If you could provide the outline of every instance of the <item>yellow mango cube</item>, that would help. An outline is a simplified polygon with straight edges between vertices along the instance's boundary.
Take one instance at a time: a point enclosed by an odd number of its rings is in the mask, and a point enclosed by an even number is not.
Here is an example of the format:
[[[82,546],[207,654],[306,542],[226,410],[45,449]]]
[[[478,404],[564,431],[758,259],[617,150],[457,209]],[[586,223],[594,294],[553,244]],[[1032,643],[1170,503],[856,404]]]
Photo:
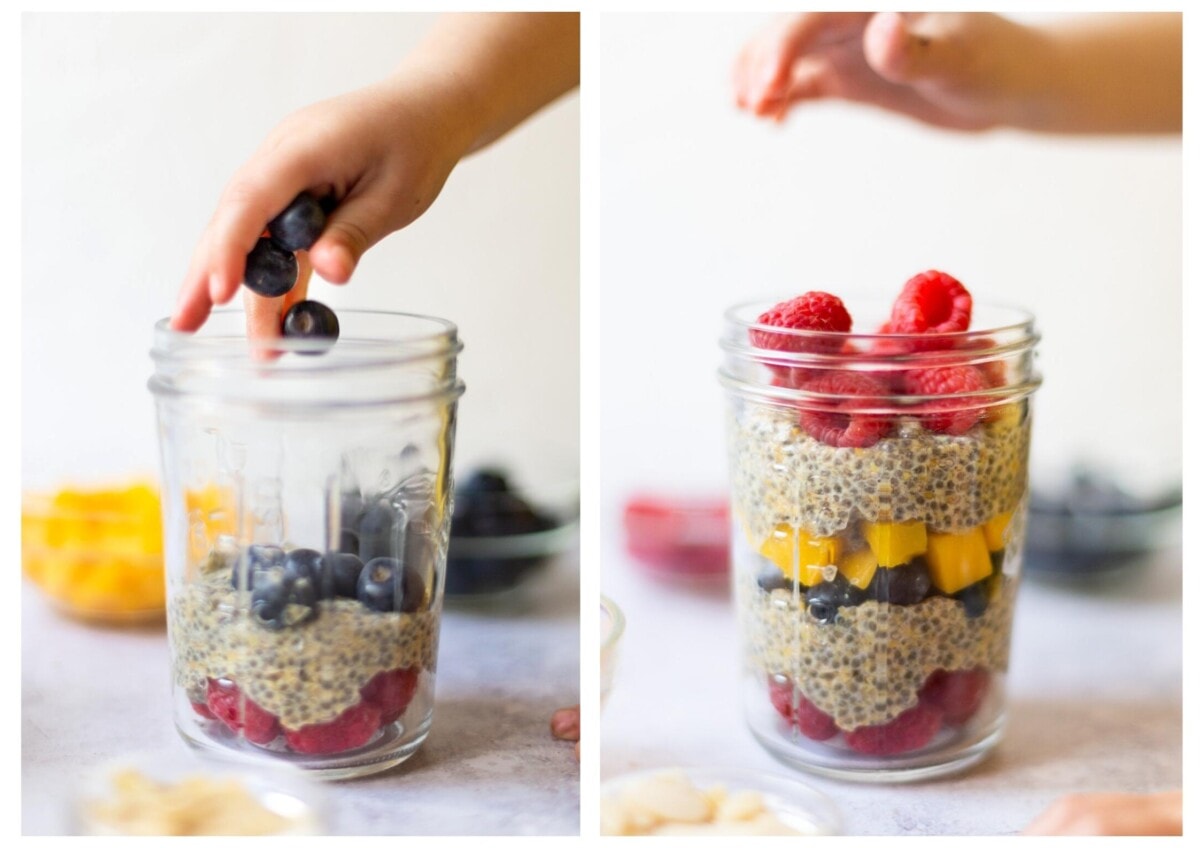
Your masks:
[[[811,586],[824,580],[826,567],[836,565],[842,545],[837,537],[814,537],[802,530],[781,524],[775,528],[759,550],[761,554],[780,568],[786,576],[806,586]]]
[[[983,528],[980,526],[961,534],[929,533],[926,557],[932,583],[943,593],[952,594],[990,575],[993,570]]]
[[[874,522],[864,522],[863,534],[875,556],[878,565],[884,567],[896,567],[910,562],[914,557],[926,553],[928,540],[925,524],[918,521],[900,523]]]
[[[988,550],[993,552],[1003,550],[1005,546],[1005,535],[1013,515],[1012,510],[998,514],[984,523],[983,530]]]
[[[866,589],[870,583],[878,567],[875,554],[870,548],[867,548],[852,552],[844,557],[838,564],[839,570],[849,583],[861,589]]]

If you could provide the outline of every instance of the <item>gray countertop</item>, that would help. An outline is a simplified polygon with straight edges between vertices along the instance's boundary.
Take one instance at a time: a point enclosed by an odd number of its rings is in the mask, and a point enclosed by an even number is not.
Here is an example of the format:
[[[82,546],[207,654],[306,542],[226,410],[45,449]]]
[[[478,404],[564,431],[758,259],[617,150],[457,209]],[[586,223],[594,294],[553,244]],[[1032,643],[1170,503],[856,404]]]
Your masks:
[[[487,603],[448,605],[442,619],[433,727],[425,744],[411,759],[388,772],[359,780],[325,785],[333,832],[340,834],[577,834],[579,830],[579,769],[571,743],[553,739],[548,728],[553,710],[579,702],[578,551],[561,558],[510,597]],[[164,628],[124,630],[90,626],[56,615],[26,581],[22,609],[22,833],[28,835],[63,833],[68,826],[64,812],[73,780],[106,760],[133,752],[160,750],[178,756],[194,756],[176,733],[170,717],[167,648]]]
[[[766,753],[752,737],[740,713],[737,636],[732,607],[725,584],[703,586],[663,582],[646,576],[620,548],[620,534],[607,534],[603,590],[623,609],[628,624],[619,655],[614,687],[601,722],[603,780],[639,769],[672,766],[736,766],[795,776],[827,793],[840,808],[849,835],[960,835],[1017,833],[1055,798],[1066,793],[1093,791],[1158,791],[1182,786],[1182,553],[1178,547],[1158,552],[1124,574],[1086,586],[1024,580],[1018,593],[1008,688],[1008,728],[997,749],[980,765],[962,774],[919,784],[877,785],[842,782],[793,771]]]

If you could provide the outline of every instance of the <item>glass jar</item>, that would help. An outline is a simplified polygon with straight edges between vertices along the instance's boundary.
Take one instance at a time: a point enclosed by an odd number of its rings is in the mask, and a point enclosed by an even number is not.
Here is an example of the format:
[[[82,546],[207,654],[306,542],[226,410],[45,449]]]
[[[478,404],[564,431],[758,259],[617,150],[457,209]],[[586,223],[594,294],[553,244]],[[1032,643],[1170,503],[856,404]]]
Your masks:
[[[731,476],[733,581],[742,647],[744,708],[751,731],[771,753],[796,766],[833,777],[880,781],[912,780],[963,769],[982,758],[999,741],[1005,717],[1004,693],[1014,598],[1021,566],[1026,511],[1031,395],[1041,382],[1032,365],[1037,336],[1031,316],[1016,309],[975,306],[975,326],[989,328],[945,335],[853,334],[781,329],[755,323],[775,301],[736,306],[726,313],[721,378],[728,397],[728,441]],[[888,305],[851,305],[860,325],[880,326],[887,317]],[[913,393],[933,381],[940,393]]]
[[[452,485],[451,462],[457,399],[464,389],[455,372],[460,343],[453,323],[415,315],[345,310],[339,313],[341,336],[333,346],[314,340],[247,340],[242,312],[215,312],[197,334],[175,333],[162,321],[156,327],[150,388],[156,397],[163,476],[164,547],[175,721],[186,742],[233,757],[283,759],[323,777],[344,778],[383,770],[413,755],[430,730]]]

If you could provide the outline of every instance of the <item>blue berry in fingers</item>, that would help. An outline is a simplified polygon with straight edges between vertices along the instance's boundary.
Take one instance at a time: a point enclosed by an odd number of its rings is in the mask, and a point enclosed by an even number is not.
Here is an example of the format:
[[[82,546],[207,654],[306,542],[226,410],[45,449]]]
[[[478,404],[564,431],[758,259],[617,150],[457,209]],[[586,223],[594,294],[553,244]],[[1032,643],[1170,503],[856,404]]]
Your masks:
[[[317,239],[325,227],[326,213],[319,200],[307,192],[302,192],[278,215],[270,221],[267,228],[272,239],[281,247],[288,251],[307,250]]]
[[[295,303],[286,313],[283,320],[283,336],[288,338],[324,340],[331,344],[338,338],[340,331],[338,319],[330,308],[316,301],[306,300]],[[304,350],[298,352],[308,354],[318,354],[323,350]]]
[[[294,253],[283,249],[268,238],[260,238],[251,252],[247,255],[245,273],[243,283],[251,291],[263,297],[272,298],[283,296],[293,288],[298,278],[298,265]]]

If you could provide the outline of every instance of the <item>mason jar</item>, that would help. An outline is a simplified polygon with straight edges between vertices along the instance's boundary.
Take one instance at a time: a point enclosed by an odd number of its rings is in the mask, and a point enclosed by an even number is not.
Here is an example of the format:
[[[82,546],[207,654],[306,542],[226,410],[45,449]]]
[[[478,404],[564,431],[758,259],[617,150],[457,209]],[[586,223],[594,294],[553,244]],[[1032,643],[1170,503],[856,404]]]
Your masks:
[[[455,325],[440,319],[405,314],[342,310],[338,341],[246,339],[244,313],[220,310],[194,335],[171,330],[164,319],[155,328],[151,389],[156,401],[162,465],[164,542],[174,721],[187,743],[232,757],[283,759],[325,778],[351,777],[387,769],[415,753],[431,726],[452,486],[452,460],[456,403],[463,390],[455,369],[461,346]]]
[[[785,762],[824,775],[858,780],[905,781],[947,773],[972,765],[997,744],[1005,721],[1005,684],[1015,595],[1021,568],[1027,501],[1031,395],[1041,382],[1033,363],[1038,336],[1031,315],[1017,309],[975,305],[975,330],[941,335],[859,334],[783,329],[755,323],[773,301],[735,306],[724,316],[722,382],[726,390],[728,447],[731,473],[732,576],[743,656],[742,698],[749,728],[764,747]],[[854,303],[854,313],[861,326],[882,326],[891,307]]]

